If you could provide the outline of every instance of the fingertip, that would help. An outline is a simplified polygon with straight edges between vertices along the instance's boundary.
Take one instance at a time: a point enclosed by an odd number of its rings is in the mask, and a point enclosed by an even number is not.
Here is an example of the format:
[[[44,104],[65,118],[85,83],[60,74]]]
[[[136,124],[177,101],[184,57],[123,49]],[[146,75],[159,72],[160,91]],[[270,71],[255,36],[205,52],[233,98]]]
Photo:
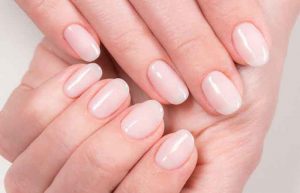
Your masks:
[[[96,82],[101,79],[102,75],[102,70],[100,66],[98,64],[94,63],[90,63],[80,68],[68,79],[64,85],[64,90],[65,94],[71,98],[75,98],[77,97],[92,85]]]
[[[172,134],[162,143],[157,152],[155,156],[155,161],[157,165],[163,169],[169,170],[173,170],[179,168],[187,162],[193,153],[195,145],[194,142],[194,138],[190,132],[186,130],[180,130]]]
[[[270,56],[270,49],[266,39],[263,34],[253,23],[247,22],[243,22],[236,26],[234,30],[232,35],[233,39],[233,43],[236,49],[239,54],[247,64],[253,67],[260,67],[265,65],[269,62]]]
[[[99,44],[94,38],[92,34],[86,29],[82,26],[78,24],[70,24],[64,31],[64,37],[67,42],[72,49],[78,54],[80,58],[88,62],[91,62],[95,60],[100,56],[101,52]]]

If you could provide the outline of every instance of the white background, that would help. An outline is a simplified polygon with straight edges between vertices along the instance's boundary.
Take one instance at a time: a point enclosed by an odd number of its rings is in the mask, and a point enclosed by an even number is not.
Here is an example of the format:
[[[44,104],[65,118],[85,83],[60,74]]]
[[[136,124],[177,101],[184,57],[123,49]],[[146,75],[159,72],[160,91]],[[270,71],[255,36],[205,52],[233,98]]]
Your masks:
[[[300,123],[300,64],[299,60],[300,48],[300,23],[299,19],[292,36],[284,73],[281,89],[279,103],[273,124],[266,141],[264,155],[260,165],[250,180],[244,193],[300,193]],[[30,61],[36,45],[41,38],[41,34],[32,23],[19,9],[12,0],[0,0],[0,95],[0,107],[1,109],[13,89],[17,86]],[[9,166],[7,162],[0,157],[0,193],[4,193],[3,180],[6,171]]]

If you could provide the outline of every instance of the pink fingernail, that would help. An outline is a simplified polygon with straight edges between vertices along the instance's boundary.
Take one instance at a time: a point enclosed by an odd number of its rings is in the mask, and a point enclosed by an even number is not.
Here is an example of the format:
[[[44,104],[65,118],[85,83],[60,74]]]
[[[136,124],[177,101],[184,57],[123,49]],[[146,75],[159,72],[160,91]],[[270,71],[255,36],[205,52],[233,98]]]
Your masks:
[[[65,84],[64,89],[65,94],[70,97],[72,98],[76,98],[92,85],[99,80],[102,76],[102,71],[101,67],[97,64],[93,63],[86,65],[81,68],[72,75]]]
[[[177,105],[182,103],[188,98],[189,94],[189,92],[186,86],[183,81],[179,78],[175,72],[169,65],[162,61],[156,61],[150,65],[148,72],[148,76],[153,85],[158,93],[170,103],[173,104]]]
[[[214,71],[207,75],[207,77],[203,80],[202,84],[202,88],[204,93],[205,94],[207,99],[211,106],[215,108],[215,110],[221,114],[226,115],[227,115],[231,114],[235,112],[241,107],[242,101],[241,97],[239,92],[234,85],[223,73],[216,71]]]
[[[158,128],[163,119],[163,115],[164,113],[163,108],[159,102],[152,100],[150,100],[138,105],[122,120],[121,127],[124,132],[129,136],[136,139],[142,139],[148,136]]]
[[[99,46],[93,37],[86,29],[81,26],[77,24],[72,24],[66,28],[64,32],[64,36],[66,40],[72,48],[80,57],[82,59],[88,62],[91,62],[95,60],[99,57],[100,53],[100,48]]]
[[[89,105],[90,112],[95,116],[100,119],[105,118],[109,116],[115,112],[125,101],[128,98],[129,94],[129,88],[127,84],[124,80],[120,79],[116,79],[112,80],[103,87],[90,102]]]
[[[194,148],[194,139],[192,135],[189,131],[185,130],[180,130],[173,134],[162,144],[157,153],[155,159],[157,164],[161,167],[165,169],[170,170],[178,168],[183,165],[188,160],[192,153]]]
[[[236,48],[236,49],[240,55],[245,61],[248,64],[252,66],[262,66],[269,62],[269,50],[268,45],[263,35],[253,24],[249,23],[244,23],[239,25],[235,28],[235,29],[233,33],[233,41]]]

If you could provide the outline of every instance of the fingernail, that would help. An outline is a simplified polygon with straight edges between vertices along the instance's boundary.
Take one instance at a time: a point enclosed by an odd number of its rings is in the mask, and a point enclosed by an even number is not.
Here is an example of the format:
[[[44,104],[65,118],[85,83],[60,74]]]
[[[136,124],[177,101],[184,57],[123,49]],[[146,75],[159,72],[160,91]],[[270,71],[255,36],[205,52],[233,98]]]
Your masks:
[[[169,65],[162,61],[156,61],[150,65],[148,72],[148,76],[152,84],[158,93],[165,99],[170,103],[173,104],[177,105],[182,103],[188,98],[189,94],[189,92],[186,86],[183,81],[179,78],[175,72]]]
[[[91,62],[95,60],[99,57],[100,53],[100,48],[96,41],[93,37],[86,29],[81,26],[77,24],[74,24],[67,27],[64,32],[64,36],[66,40],[74,51],[80,56],[80,58],[88,62]]]
[[[160,103],[154,100],[150,100],[138,105],[122,120],[121,127],[124,132],[130,137],[131,137],[135,139],[142,139],[148,136],[158,128],[163,119],[163,116],[164,112],[162,107]]]
[[[217,71],[214,71],[209,74],[205,78],[202,83],[202,88],[205,95],[207,99],[210,104],[215,110],[221,114],[226,115],[227,115],[231,114],[235,112],[241,107],[242,101],[241,97],[239,92],[232,82],[222,73]]]
[[[194,139],[192,135],[189,131],[185,130],[180,130],[173,134],[168,138],[166,140],[161,146],[157,152],[155,160],[157,164],[161,167],[165,169],[170,170],[178,168],[183,165],[188,160],[192,153],[194,148]]]
[[[127,84],[124,80],[120,79],[114,79],[107,83],[95,96],[90,102],[89,105],[89,109],[92,114],[96,117],[102,119],[107,117],[114,113],[125,101],[128,98],[129,94],[129,88]]]
[[[92,85],[99,80],[102,76],[102,71],[101,67],[97,64],[93,63],[86,65],[81,68],[77,71],[69,78],[65,84],[64,89],[65,94],[70,97],[73,98],[77,97]]]
[[[253,24],[249,23],[244,23],[239,25],[235,28],[235,29],[233,33],[233,41],[237,51],[247,64],[251,66],[262,66],[269,62],[269,50],[268,45],[263,35]]]

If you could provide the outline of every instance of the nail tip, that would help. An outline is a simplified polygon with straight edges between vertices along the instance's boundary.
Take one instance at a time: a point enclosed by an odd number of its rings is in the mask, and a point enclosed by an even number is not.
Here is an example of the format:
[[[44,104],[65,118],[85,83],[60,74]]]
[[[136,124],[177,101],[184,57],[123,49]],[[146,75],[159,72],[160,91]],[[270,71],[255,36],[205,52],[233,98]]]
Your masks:
[[[236,113],[239,111],[242,105],[242,101],[239,102],[233,107],[231,109],[217,110],[217,112],[221,114],[226,116],[235,114]]]
[[[98,72],[99,76],[101,75],[102,77],[103,71],[100,65],[96,63],[93,62],[88,64],[91,68],[93,68],[94,71]]]
[[[252,67],[262,67],[266,65],[269,61],[269,59],[270,61],[269,56],[265,56],[264,58],[260,60],[252,61],[247,62],[248,65]]]
[[[182,97],[179,97],[175,100],[169,100],[168,102],[172,104],[173,105],[179,105],[183,103],[187,100],[189,96],[189,92],[186,92],[182,94]]]
[[[164,113],[164,110],[162,104],[156,100],[149,100],[144,103],[149,103],[154,105],[155,106],[159,109],[159,112]]]
[[[252,62],[247,63],[251,66],[254,67],[262,67],[269,63],[270,57],[269,59],[269,54],[268,56],[264,56],[266,57],[260,61],[256,61],[251,63]]]
[[[182,130],[179,130],[176,132],[177,134],[183,136],[181,137],[185,137],[186,135],[186,139],[187,139],[192,142],[193,145],[194,143],[194,136],[193,135],[189,130],[185,129],[180,129]]]
[[[127,93],[128,91],[129,93],[129,88],[130,90],[129,86],[126,81],[120,78],[115,78],[117,79],[112,80],[118,82],[121,84],[122,84],[123,88],[125,88]]]
[[[81,59],[87,62],[94,62],[96,60],[100,57],[100,50],[99,53],[94,54],[96,55],[90,56],[80,56]]]

